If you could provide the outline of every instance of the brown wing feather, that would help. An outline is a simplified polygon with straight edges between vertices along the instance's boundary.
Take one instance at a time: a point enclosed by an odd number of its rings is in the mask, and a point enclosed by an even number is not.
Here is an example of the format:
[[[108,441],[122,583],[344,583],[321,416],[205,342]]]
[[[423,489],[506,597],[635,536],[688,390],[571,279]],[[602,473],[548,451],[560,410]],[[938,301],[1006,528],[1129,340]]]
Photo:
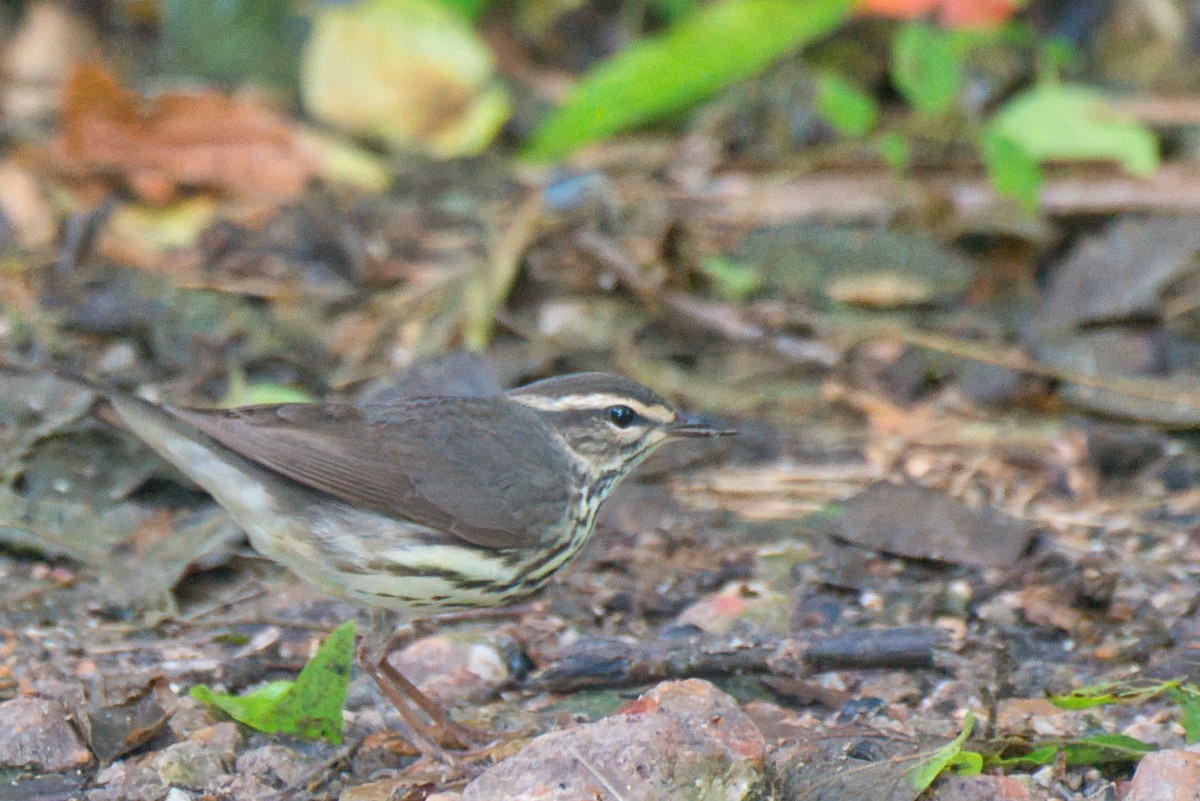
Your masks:
[[[570,466],[562,452],[547,445],[551,435],[536,416],[522,406],[501,396],[490,398],[435,398],[411,400],[387,406],[361,408],[344,405],[290,405],[217,411],[174,409],[170,411],[244,458],[351,505],[440,529],[481,547],[502,548],[534,545],[561,517],[570,497]]]

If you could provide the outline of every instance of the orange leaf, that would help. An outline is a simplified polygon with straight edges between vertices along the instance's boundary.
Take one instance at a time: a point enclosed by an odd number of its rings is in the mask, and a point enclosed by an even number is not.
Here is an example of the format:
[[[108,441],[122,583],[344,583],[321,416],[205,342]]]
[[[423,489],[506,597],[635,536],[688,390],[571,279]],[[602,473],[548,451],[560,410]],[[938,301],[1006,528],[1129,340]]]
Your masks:
[[[899,19],[916,19],[935,15],[942,25],[954,28],[979,28],[1000,25],[1015,14],[1019,0],[861,0],[857,8],[860,13]]]
[[[932,12],[941,0],[863,0],[859,4],[858,9],[860,13],[899,19],[912,19],[922,17]]]
[[[316,158],[303,146],[289,122],[273,110],[249,100],[210,92],[174,93],[147,101],[125,90],[101,65],[82,65],[75,70],[64,91],[62,135],[48,147],[45,155],[55,169],[73,178],[116,178],[147,199],[164,203],[183,186],[221,190],[245,197],[288,199],[298,195],[317,170]]]
[[[998,26],[1013,16],[1017,9],[1017,0],[942,0],[939,18],[943,25],[954,28],[986,28]]]

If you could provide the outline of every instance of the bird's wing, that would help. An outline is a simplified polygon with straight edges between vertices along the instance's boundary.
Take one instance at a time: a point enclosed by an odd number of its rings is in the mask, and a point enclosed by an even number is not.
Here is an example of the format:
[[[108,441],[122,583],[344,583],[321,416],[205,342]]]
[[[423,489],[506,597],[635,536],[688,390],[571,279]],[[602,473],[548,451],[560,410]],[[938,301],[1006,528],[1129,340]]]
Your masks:
[[[551,446],[552,435],[532,413],[509,399],[501,398],[418,398],[383,407],[358,407],[346,405],[290,405],[207,411],[171,408],[170,412],[247,460],[350,505],[439,529],[479,546],[498,549],[536,544],[561,518],[571,495],[571,467],[564,452]]]

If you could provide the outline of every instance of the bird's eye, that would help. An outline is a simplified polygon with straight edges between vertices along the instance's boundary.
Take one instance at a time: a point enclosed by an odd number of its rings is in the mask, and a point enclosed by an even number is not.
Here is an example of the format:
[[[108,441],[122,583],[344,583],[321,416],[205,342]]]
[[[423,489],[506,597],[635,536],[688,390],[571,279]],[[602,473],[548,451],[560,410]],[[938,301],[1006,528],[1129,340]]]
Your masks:
[[[632,424],[636,416],[635,412],[630,407],[623,405],[617,405],[610,407],[607,411],[607,415],[610,422],[617,427],[622,429],[627,428]]]

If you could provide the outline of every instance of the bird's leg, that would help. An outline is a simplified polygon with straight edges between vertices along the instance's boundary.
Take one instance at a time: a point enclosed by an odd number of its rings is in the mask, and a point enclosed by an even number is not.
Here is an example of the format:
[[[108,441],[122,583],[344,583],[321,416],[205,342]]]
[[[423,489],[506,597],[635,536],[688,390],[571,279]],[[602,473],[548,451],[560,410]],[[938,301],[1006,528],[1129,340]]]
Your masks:
[[[498,738],[497,734],[453,721],[439,705],[422,692],[385,658],[377,664],[379,675],[373,675],[377,683],[384,681],[390,684],[396,694],[402,694],[425,713],[433,723],[428,729],[436,735],[438,742],[455,742],[461,746],[470,750],[485,749],[496,742]]]
[[[360,664],[396,709],[413,735],[413,744],[425,755],[441,759],[453,764],[456,760],[445,750],[443,744],[471,750],[484,749],[497,739],[496,735],[452,721],[445,711],[403,675],[388,659],[412,633],[407,628],[391,629],[388,618],[372,614],[371,631],[365,636],[358,655]],[[422,711],[428,719],[421,717]]]
[[[436,723],[432,726],[422,718],[412,706],[412,700],[398,687],[383,675],[379,667],[380,663],[364,650],[360,652],[359,660],[360,664],[401,716],[409,731],[409,738],[412,743],[424,756],[442,761],[452,765],[457,764],[457,759],[443,747],[438,736]]]

